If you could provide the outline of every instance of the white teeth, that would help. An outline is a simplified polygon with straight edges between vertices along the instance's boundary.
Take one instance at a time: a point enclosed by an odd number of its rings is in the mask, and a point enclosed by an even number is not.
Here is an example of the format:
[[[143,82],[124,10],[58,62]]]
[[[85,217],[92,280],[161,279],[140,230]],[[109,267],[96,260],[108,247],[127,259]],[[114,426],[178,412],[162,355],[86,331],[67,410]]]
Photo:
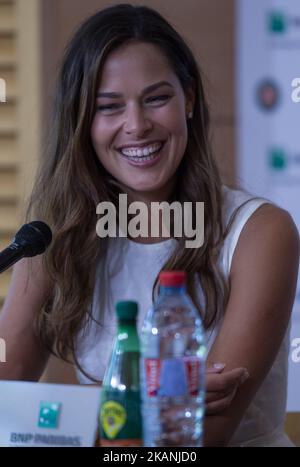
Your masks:
[[[128,159],[136,162],[140,162],[149,161],[154,159],[158,156],[154,155],[149,155],[151,156],[136,157],[132,157],[126,156]]]
[[[121,149],[122,154],[128,157],[136,158],[137,157],[142,157],[149,156],[155,152],[156,152],[161,149],[162,145],[161,141],[160,143],[156,143],[143,148],[127,148]]]

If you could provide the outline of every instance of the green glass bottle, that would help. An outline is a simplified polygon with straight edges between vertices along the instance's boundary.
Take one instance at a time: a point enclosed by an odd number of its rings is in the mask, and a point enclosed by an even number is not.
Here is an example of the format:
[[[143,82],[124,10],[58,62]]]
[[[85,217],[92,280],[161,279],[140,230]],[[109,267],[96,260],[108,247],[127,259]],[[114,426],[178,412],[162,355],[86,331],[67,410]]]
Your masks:
[[[117,302],[116,309],[118,324],[117,335],[114,344],[109,365],[104,376],[103,385],[101,392],[100,425],[100,442],[101,446],[113,447],[116,446],[140,446],[142,443],[142,429],[139,367],[140,349],[136,326],[136,320],[138,312],[138,306],[136,302],[130,301]]]

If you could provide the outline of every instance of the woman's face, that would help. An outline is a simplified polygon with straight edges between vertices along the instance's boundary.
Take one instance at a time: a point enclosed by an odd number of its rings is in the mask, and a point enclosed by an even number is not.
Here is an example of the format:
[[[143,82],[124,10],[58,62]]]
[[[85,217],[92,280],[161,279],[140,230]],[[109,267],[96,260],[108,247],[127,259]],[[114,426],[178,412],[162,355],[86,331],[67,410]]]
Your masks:
[[[186,97],[177,77],[158,47],[148,43],[129,43],[121,46],[109,55],[104,65],[98,92],[96,110],[91,129],[92,142],[98,158],[107,171],[126,188],[134,192],[137,198],[151,201],[166,199],[172,191],[176,171],[183,157],[187,143],[187,113],[193,109],[192,93]]]

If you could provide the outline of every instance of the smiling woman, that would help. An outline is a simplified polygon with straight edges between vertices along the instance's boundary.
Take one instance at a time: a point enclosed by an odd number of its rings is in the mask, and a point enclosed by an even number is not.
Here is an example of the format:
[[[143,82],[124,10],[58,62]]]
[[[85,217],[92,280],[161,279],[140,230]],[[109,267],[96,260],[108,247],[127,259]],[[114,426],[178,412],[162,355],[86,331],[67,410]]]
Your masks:
[[[49,223],[53,232],[53,242],[41,260],[34,261],[30,269],[26,260],[15,269],[9,294],[0,317],[0,334],[6,339],[8,364],[0,367],[0,376],[12,379],[38,379],[51,350],[64,360],[71,355],[77,367],[78,378],[83,384],[102,381],[111,351],[116,328],[114,302],[134,298],[140,304],[139,329],[157,291],[157,279],[161,270],[185,270],[187,274],[187,289],[202,319],[207,337],[209,363],[206,376],[206,412],[205,445],[264,446],[291,446],[284,432],[285,400],[289,343],[288,326],[295,293],[299,253],[298,233],[289,214],[266,201],[239,190],[230,189],[222,184],[210,147],[208,108],[198,65],[189,47],[169,23],[157,12],[146,7],[121,4],[102,10],[85,21],[77,31],[66,49],[58,79],[49,152],[41,161],[40,170],[31,199],[28,214]],[[187,235],[165,239],[160,235],[154,238],[97,238],[97,209],[99,203],[111,203],[119,213],[120,195],[127,195],[129,204],[142,201],[147,207],[152,202],[205,204],[204,242],[197,248],[186,248]],[[192,225],[196,224],[196,210],[191,210]],[[116,222],[122,224],[121,213]]]
[[[166,56],[156,44],[131,41],[114,50],[107,59],[101,71],[100,85],[97,102],[97,108],[93,121],[91,132],[93,145],[100,161],[107,171],[126,187],[133,190],[146,199],[150,196],[152,200],[162,200],[170,197],[173,189],[174,176],[182,160],[187,143],[187,126],[186,121],[188,109],[193,109],[193,93],[191,89],[184,91]]]

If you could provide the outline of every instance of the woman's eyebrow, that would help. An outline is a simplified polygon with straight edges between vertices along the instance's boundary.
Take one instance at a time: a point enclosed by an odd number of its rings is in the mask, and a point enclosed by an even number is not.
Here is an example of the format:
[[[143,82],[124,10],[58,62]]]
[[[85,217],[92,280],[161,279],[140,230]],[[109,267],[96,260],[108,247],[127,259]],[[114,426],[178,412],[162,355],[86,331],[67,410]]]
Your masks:
[[[173,88],[172,84],[166,81],[161,81],[147,87],[142,91],[142,95],[152,92],[159,88],[163,86],[168,86]],[[122,96],[122,94],[113,92],[99,92],[97,95],[98,99],[99,97],[114,98],[121,98]]]

